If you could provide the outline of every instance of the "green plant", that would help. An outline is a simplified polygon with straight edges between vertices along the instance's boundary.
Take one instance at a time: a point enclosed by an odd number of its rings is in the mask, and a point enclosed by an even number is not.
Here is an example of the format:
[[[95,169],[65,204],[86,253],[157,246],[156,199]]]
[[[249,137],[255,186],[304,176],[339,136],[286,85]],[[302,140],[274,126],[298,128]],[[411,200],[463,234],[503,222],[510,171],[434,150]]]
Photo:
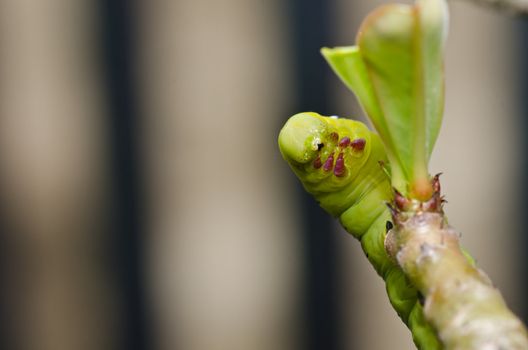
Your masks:
[[[279,135],[279,145],[282,155],[302,182],[306,190],[313,195],[327,212],[338,217],[346,230],[360,240],[364,251],[377,272],[386,282],[389,299],[401,318],[410,328],[416,345],[422,349],[528,349],[528,338],[524,325],[506,306],[499,292],[494,288],[486,275],[474,265],[473,260],[459,247],[458,234],[447,223],[444,213],[439,178],[429,176],[428,163],[441,125],[444,99],[443,53],[447,30],[447,7],[444,0],[417,0],[414,6],[402,5],[385,5],[371,13],[362,24],[355,47],[322,48],[322,53],[338,76],[355,94],[379,135],[373,133],[360,123],[347,120],[322,117],[314,113],[301,113],[290,118]]]

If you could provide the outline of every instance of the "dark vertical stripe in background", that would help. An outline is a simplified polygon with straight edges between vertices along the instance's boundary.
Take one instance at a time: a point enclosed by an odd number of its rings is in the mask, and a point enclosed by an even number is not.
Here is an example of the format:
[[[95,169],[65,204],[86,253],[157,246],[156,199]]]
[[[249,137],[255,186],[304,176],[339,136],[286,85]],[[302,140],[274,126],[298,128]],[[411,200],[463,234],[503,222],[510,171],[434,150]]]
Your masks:
[[[3,204],[0,208],[0,277],[1,281],[8,281],[8,283],[3,282],[0,292],[0,349],[5,349],[18,348],[17,340],[18,324],[12,320],[13,316],[13,312],[16,312],[16,301],[12,297],[13,290],[18,286],[18,281],[13,281],[13,273],[11,268],[13,259],[13,248],[7,234],[14,231],[8,229],[4,215],[5,215]],[[0,187],[0,195],[3,194],[3,188]]]
[[[122,307],[121,321],[123,336],[121,349],[149,349],[149,344],[147,334],[145,304],[144,278],[142,268],[143,259],[141,251],[144,229],[142,201],[142,183],[139,169],[141,169],[138,147],[138,109],[136,103],[136,82],[133,77],[134,37],[134,9],[135,1],[130,0],[116,1],[101,0],[99,4],[102,18],[102,45],[106,82],[106,89],[109,113],[110,144],[113,208],[110,219],[111,231],[110,255],[119,289],[118,293]]]
[[[524,135],[528,135],[528,65],[525,64],[528,62],[528,19],[522,18],[518,20],[519,51],[520,57],[516,62],[526,62],[517,68],[521,77],[517,95],[520,106],[520,111],[519,116],[521,119],[519,123]],[[519,245],[521,251],[517,254],[522,260],[516,263],[521,264],[520,273],[521,282],[520,284],[524,292],[528,291],[528,259],[526,252],[528,249],[528,225],[525,218],[528,205],[526,199],[528,196],[528,138],[524,137],[522,139],[523,152],[518,152],[518,154],[523,154],[524,158],[519,160],[523,165],[523,175],[522,177],[524,185],[523,191],[524,195],[518,211],[520,216],[519,220],[525,221],[520,223],[519,227],[525,228],[518,233],[522,235],[518,240],[523,243]],[[528,301],[525,300],[523,305],[524,307],[520,315],[524,322],[528,324]]]
[[[338,251],[336,244],[336,234],[330,229],[333,225],[333,219],[322,210],[312,197],[307,195],[297,181],[298,204],[302,209],[303,238],[305,257],[305,298],[304,302],[305,312],[304,316],[303,349],[324,350],[334,350],[342,348],[342,343],[339,307],[340,273]],[[316,111],[322,114],[330,114],[329,95],[326,82],[331,73],[319,52],[320,48],[330,43],[330,10],[333,2],[324,0],[290,0],[290,29],[293,34],[294,74],[294,87],[297,98],[292,113],[304,111]]]

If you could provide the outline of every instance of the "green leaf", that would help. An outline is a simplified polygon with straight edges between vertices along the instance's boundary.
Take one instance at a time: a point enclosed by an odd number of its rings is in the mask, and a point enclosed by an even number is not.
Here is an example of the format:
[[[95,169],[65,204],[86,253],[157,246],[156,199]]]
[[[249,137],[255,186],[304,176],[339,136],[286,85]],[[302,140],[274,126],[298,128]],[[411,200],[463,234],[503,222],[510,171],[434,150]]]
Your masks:
[[[390,4],[380,7],[369,15],[362,24],[357,39],[357,47],[325,48],[321,51],[334,71],[355,94],[383,140],[393,168],[397,176],[393,181],[393,186],[404,193],[408,193],[413,197],[425,200],[431,193],[428,170],[428,162],[441,125],[444,98],[443,67],[443,53],[447,27],[447,9],[445,0],[418,0],[415,6]]]
[[[448,25],[448,11],[446,2],[442,0],[417,0],[416,5],[420,29],[422,51],[423,75],[425,102],[426,128],[427,154],[429,159],[439,132],[443,116],[444,98],[444,73],[443,64],[444,48],[447,35]]]
[[[353,91],[363,109],[380,135],[385,145],[392,167],[393,186],[397,182],[399,187],[405,186],[405,177],[400,166],[400,162],[395,160],[395,151],[390,131],[380,107],[378,100],[370,79],[368,71],[357,46],[349,46],[351,47],[322,48],[321,52],[335,73],[349,89]]]

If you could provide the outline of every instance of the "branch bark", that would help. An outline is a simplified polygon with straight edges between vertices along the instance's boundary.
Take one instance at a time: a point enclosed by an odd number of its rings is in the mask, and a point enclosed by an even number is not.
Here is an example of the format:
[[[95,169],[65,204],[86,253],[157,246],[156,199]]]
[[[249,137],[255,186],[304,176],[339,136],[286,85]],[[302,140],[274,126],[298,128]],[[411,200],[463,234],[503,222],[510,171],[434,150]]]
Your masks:
[[[397,262],[413,285],[417,288],[424,298],[423,310],[426,318],[435,329],[441,342],[446,350],[463,349],[486,349],[495,350],[502,349],[517,350],[528,349],[528,336],[525,326],[508,308],[499,291],[494,287],[486,274],[474,266],[473,262],[462,251],[459,244],[459,234],[446,223],[442,208],[442,200],[439,193],[439,184],[435,183],[437,191],[431,200],[424,203],[408,200],[397,193],[393,210],[394,228],[388,232],[385,243],[389,255]]]
[[[515,16],[528,16],[528,0],[466,0],[474,3],[480,5],[489,7],[506,13]]]

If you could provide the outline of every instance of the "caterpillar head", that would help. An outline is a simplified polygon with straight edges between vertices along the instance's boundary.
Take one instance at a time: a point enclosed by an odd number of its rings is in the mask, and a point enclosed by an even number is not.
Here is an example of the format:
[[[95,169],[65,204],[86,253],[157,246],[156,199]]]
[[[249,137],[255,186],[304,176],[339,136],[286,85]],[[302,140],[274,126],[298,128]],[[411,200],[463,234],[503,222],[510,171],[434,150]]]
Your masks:
[[[364,124],[355,121],[333,117],[324,117],[312,112],[303,112],[291,117],[280,132],[278,141],[280,150],[284,158],[290,165],[293,170],[303,183],[306,189],[313,194],[337,191],[347,185],[355,178],[366,161],[370,152],[370,145],[371,133]]]

